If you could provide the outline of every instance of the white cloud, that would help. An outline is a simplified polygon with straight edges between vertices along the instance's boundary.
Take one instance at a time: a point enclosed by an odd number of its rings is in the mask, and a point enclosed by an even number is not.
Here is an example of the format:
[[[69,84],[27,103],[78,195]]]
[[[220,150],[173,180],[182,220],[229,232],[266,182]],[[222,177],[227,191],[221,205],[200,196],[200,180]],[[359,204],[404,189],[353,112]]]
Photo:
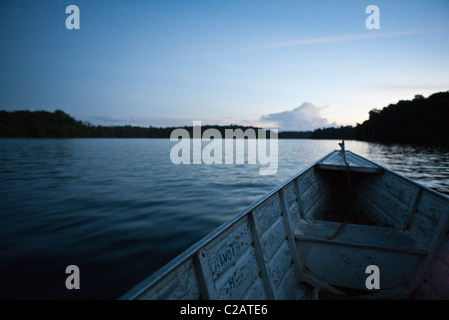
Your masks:
[[[290,111],[285,111],[262,116],[260,120],[261,122],[270,124],[266,126],[273,126],[279,129],[279,131],[307,131],[325,127],[337,126],[336,122],[328,123],[330,122],[319,114],[327,107],[320,107],[308,102],[306,102]]]
[[[349,41],[366,40],[370,39],[383,38],[387,38],[405,36],[411,35],[422,34],[422,31],[408,31],[404,32],[374,33],[351,34],[336,36],[318,38],[300,39],[293,40],[276,43],[262,46],[257,49],[267,49],[282,48],[298,46],[337,43]]]
[[[247,52],[271,49],[287,48],[291,47],[304,46],[317,45],[335,43],[339,43],[351,41],[361,41],[365,40],[389,38],[416,35],[422,34],[430,30],[412,31],[380,32],[367,32],[359,34],[350,34],[326,37],[306,38],[288,40],[274,43],[268,43],[255,46],[219,52],[187,57],[187,58],[192,60],[201,59],[222,57]]]

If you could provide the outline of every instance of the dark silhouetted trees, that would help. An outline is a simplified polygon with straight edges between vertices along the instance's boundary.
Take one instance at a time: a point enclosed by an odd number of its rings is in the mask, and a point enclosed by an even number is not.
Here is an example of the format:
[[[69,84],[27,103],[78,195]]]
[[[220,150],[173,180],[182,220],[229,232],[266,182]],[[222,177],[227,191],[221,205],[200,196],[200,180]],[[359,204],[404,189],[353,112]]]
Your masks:
[[[0,111],[0,137],[39,138],[85,138],[89,137],[96,138],[169,138],[175,127],[170,128],[156,128],[151,126],[147,128],[127,125],[125,126],[94,126],[90,124],[75,120],[74,118],[60,110],[56,110],[54,113],[43,111],[37,111],[33,112],[27,111],[16,111],[14,112]],[[217,129],[224,138],[226,129],[241,129],[244,131],[249,128],[254,129],[257,137],[258,132],[258,128],[233,125],[227,126],[214,126],[209,125],[200,127],[202,132],[208,129]],[[185,129],[193,136],[193,130],[192,126],[186,126],[182,128]],[[269,138],[269,133],[266,137]]]
[[[444,92],[436,93],[426,98],[420,95],[416,95],[414,99],[410,101],[402,100],[395,104],[391,104],[381,110],[374,110],[370,111],[368,120],[354,128],[354,138],[359,140],[383,142],[388,143],[402,143],[424,145],[432,145],[449,146],[449,92]]]

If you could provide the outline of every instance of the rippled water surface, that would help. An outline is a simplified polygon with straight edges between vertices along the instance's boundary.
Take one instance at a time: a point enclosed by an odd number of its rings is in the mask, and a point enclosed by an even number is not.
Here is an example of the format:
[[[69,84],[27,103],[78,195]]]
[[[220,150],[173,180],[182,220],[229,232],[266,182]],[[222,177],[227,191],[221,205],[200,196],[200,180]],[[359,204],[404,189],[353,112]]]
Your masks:
[[[0,139],[0,299],[116,299],[178,254],[259,199],[276,186],[338,147],[338,140],[279,140],[279,159],[277,175],[261,176],[257,165],[174,165],[170,160],[170,150],[177,143],[164,139]],[[425,148],[346,141],[346,148],[431,188],[449,195],[449,152],[435,148]],[[81,269],[81,290],[67,290],[65,268],[73,264]]]

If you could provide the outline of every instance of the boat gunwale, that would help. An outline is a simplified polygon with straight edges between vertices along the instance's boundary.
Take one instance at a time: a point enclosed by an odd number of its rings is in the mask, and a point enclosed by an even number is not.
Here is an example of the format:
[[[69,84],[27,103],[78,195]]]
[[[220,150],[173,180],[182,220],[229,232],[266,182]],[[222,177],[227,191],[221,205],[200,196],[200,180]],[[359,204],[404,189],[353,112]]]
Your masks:
[[[140,282],[117,299],[120,300],[132,300],[137,298],[159,281],[175,269],[190,259],[194,259],[195,254],[220,235],[224,231],[230,228],[249,215],[255,208],[303,174],[312,169],[320,162],[333,153],[342,151],[337,149],[320,158],[274,188],[258,200],[247,207],[228,221],[223,223],[207,235],[186,249],[181,253],[165,264],[152,274]],[[448,196],[421,184],[394,171],[376,163],[364,157],[358,155],[348,150],[344,150],[355,156],[364,159],[385,171],[391,173],[397,177],[422,189],[429,192],[436,197],[441,198],[449,202],[449,196]]]

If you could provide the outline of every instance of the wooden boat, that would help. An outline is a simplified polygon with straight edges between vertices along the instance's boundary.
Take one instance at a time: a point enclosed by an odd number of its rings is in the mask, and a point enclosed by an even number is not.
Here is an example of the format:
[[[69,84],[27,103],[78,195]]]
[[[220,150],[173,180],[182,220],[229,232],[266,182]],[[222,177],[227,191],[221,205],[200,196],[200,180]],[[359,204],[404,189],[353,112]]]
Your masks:
[[[449,198],[349,151],[344,151],[344,143],[342,149],[332,152],[275,189],[262,199],[194,245],[153,275],[125,294],[121,299],[224,299],[228,300],[267,299],[449,299],[449,247],[448,232]],[[377,286],[367,285],[372,281],[377,281]]]

